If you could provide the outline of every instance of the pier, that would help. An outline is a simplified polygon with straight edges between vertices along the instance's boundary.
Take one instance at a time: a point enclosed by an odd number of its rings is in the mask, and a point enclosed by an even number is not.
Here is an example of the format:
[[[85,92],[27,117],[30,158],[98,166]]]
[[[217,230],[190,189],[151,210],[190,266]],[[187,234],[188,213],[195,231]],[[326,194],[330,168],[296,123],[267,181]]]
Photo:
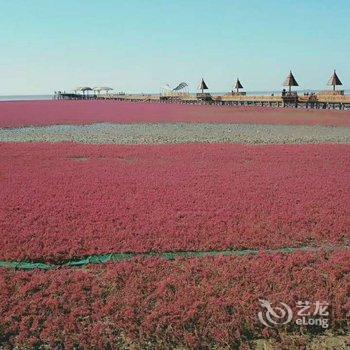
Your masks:
[[[126,95],[113,94],[104,94],[84,96],[77,94],[62,94],[56,96],[56,99],[81,100],[81,99],[96,100],[110,100],[134,102],[165,103],[198,104],[203,104],[217,106],[250,106],[273,107],[311,108],[314,109],[337,109],[342,110],[350,108],[350,95],[345,95],[337,94],[333,95],[319,94],[304,95],[268,96],[230,95],[214,96],[206,93],[206,99],[201,98],[196,94],[183,95],[179,96],[144,95],[124,94]]]
[[[284,88],[280,95],[260,96],[249,95],[245,92],[240,90],[243,86],[238,78],[231,92],[218,96],[205,91],[209,90],[208,86],[202,77],[198,87],[199,93],[192,94],[187,91],[188,83],[182,82],[173,89],[168,85],[163,88],[159,94],[139,94],[109,93],[114,89],[107,87],[92,88],[88,87],[79,87],[74,89],[74,93],[55,92],[54,99],[65,100],[110,100],[134,102],[165,103],[196,104],[201,104],[217,106],[246,106],[304,108],[317,109],[337,109],[342,110],[350,108],[350,95],[345,95],[343,90],[336,90],[336,86],[343,85],[334,69],[334,71],[326,85],[332,86],[332,90],[327,90],[314,93],[305,93],[299,95],[297,91],[292,91],[292,87],[299,86],[291,70],[282,85],[288,88],[288,91]],[[104,95],[101,91],[105,91]]]

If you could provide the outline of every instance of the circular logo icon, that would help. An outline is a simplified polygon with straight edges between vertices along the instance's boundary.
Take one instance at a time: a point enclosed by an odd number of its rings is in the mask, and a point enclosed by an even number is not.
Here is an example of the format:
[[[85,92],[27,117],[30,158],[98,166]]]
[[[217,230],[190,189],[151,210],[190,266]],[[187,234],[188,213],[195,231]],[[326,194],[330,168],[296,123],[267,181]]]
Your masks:
[[[293,314],[292,310],[286,303],[280,302],[280,306],[275,306],[273,307],[269,301],[263,299],[259,299],[260,305],[264,310],[259,312],[258,315],[259,321],[264,325],[271,328],[280,325],[288,324],[292,320]]]

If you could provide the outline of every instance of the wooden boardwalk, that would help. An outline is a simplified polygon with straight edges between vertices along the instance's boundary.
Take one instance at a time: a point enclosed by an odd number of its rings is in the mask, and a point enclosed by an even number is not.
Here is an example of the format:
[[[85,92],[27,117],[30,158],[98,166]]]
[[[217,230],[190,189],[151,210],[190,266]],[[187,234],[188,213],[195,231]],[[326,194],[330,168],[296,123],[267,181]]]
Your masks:
[[[317,94],[305,96],[306,95],[283,96],[263,96],[233,95],[211,96],[211,99],[205,101],[198,99],[196,95],[167,96],[153,95],[130,95],[108,94],[104,94],[85,96],[73,94],[61,94],[58,99],[90,99],[111,100],[135,102],[171,103],[190,104],[200,104],[226,106],[250,106],[273,107],[313,108],[316,109],[350,109],[350,95],[337,95]]]

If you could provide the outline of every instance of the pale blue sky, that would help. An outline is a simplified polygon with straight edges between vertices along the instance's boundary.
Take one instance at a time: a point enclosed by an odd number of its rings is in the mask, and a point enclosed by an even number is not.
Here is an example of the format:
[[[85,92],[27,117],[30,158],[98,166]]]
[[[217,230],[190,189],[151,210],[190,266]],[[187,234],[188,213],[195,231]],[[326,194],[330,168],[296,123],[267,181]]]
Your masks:
[[[211,91],[228,91],[238,75],[247,91],[280,89],[287,72],[292,69],[301,89],[326,89],[326,82],[335,67],[346,88],[350,88],[350,0],[344,0],[200,0],[122,0],[0,0],[0,95],[50,93],[54,90],[69,90],[78,85],[100,86],[113,86],[117,91],[138,92],[158,92],[160,87],[168,83],[173,86],[182,81],[188,82],[193,91],[203,75]]]

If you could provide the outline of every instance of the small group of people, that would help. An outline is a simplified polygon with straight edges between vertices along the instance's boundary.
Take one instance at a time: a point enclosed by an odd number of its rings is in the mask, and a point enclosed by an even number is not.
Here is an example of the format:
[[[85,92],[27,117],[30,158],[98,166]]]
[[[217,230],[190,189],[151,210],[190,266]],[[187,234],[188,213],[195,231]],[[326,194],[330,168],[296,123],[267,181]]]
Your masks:
[[[289,96],[297,96],[297,92],[295,91],[289,91],[288,93],[286,89],[283,89],[282,92],[282,97]]]

